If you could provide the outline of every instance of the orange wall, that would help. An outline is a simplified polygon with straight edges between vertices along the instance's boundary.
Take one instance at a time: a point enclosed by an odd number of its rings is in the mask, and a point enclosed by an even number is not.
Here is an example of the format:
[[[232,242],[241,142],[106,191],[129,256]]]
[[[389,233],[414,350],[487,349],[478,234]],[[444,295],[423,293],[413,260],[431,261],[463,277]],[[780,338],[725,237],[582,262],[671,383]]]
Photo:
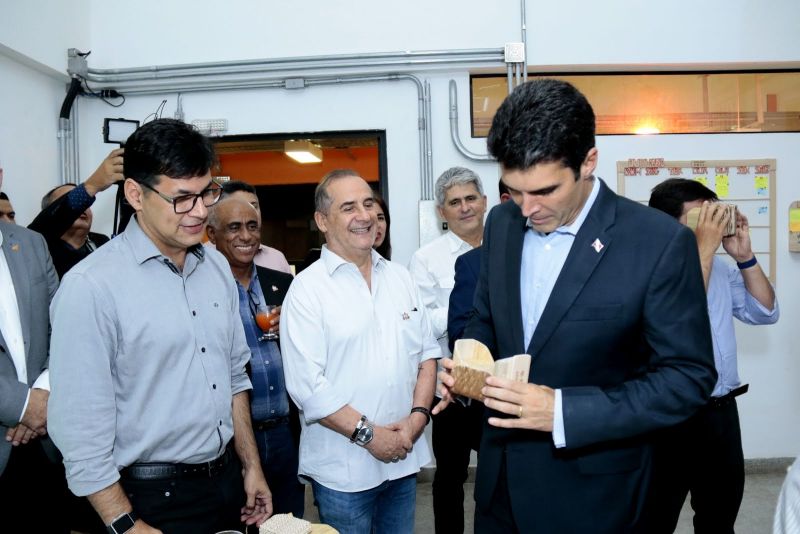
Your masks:
[[[368,181],[379,181],[378,147],[364,147],[345,149],[324,149],[323,162],[314,164],[299,164],[281,152],[270,151],[223,154],[219,155],[220,168],[219,175],[230,176],[231,180],[240,180],[255,185],[283,185],[317,183],[329,171],[342,168],[353,169]]]

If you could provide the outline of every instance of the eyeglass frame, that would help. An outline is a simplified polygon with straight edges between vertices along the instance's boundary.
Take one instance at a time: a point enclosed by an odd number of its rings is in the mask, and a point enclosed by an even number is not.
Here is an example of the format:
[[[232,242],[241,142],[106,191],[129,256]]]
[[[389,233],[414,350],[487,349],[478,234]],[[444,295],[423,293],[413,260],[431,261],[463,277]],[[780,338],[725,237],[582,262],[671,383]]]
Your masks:
[[[212,179],[208,186],[199,193],[195,194],[191,193],[170,197],[162,193],[150,185],[144,182],[136,182],[140,185],[145,187],[154,192],[165,201],[172,203],[175,214],[185,214],[191,212],[195,207],[198,199],[201,199],[204,195],[210,191],[218,190],[219,194],[210,205],[203,202],[204,207],[210,207],[216,204],[221,199],[222,193],[222,187]],[[193,197],[192,204],[188,210],[178,212],[177,203],[190,197]]]

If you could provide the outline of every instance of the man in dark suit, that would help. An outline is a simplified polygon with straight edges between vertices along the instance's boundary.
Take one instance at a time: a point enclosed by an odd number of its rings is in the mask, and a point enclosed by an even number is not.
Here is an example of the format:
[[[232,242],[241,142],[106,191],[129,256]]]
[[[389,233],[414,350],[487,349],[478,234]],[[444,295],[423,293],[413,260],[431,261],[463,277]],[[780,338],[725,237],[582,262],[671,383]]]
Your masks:
[[[299,419],[286,390],[280,349],[277,339],[268,339],[269,334],[278,335],[280,306],[293,279],[290,274],[256,265],[253,260],[259,250],[261,231],[260,218],[255,208],[245,200],[231,196],[223,199],[211,209],[207,234],[218,250],[228,260],[239,294],[239,311],[252,356],[247,368],[253,387],[250,400],[254,434],[259,451],[263,471],[273,494],[273,513],[292,513],[297,517],[302,517],[304,512],[304,487],[298,480]],[[279,306],[266,332],[257,316],[265,311],[265,306]]]
[[[568,83],[554,80],[537,80],[518,87],[501,106],[494,118],[488,141],[490,151],[502,165],[502,177],[514,201],[493,208],[486,225],[480,274],[475,301],[476,311],[464,334],[485,343],[497,359],[528,352],[532,357],[529,384],[489,377],[483,390],[488,417],[483,436],[476,485],[476,532],[642,532],[647,530],[647,492],[651,470],[651,430],[679,423],[707,401],[716,380],[703,285],[696,244],[691,232],[668,217],[614,194],[594,173],[598,152],[594,143],[594,112],[584,96]],[[451,375],[442,373],[445,397],[454,383]]]
[[[4,527],[13,530],[18,527],[27,530],[45,529],[49,532],[69,532],[64,506],[66,483],[63,472],[57,462],[56,450],[47,436],[47,404],[49,396],[48,348],[50,327],[48,306],[58,286],[58,280],[43,238],[39,234],[6,222],[0,222],[0,358],[0,427],[6,439],[0,439],[0,500],[4,509],[11,513],[4,515]],[[41,516],[42,506],[47,506],[48,523],[39,523],[36,518]]]

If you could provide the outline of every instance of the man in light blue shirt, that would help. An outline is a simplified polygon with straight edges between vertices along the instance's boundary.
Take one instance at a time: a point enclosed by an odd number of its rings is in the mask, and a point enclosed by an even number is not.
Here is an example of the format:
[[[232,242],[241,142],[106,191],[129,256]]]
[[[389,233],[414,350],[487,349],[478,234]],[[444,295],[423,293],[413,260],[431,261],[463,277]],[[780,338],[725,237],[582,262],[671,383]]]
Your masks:
[[[744,489],[744,464],[738,412],[735,397],[747,391],[747,385],[742,386],[738,376],[736,342],[733,321],[734,317],[747,324],[772,324],[778,320],[779,312],[774,290],[760,267],[752,250],[747,217],[737,211],[735,235],[724,236],[727,214],[723,204],[717,202],[717,195],[697,181],[675,178],[661,183],[653,189],[649,204],[687,224],[688,212],[694,208],[700,208],[696,232],[704,283],[706,288],[715,364],[718,380],[709,402],[687,421],[664,432],[664,437],[657,450],[655,500],[660,514],[658,523],[665,532],[673,532],[686,496],[690,490],[696,531],[733,532]],[[732,265],[716,254],[720,246],[737,264]]]

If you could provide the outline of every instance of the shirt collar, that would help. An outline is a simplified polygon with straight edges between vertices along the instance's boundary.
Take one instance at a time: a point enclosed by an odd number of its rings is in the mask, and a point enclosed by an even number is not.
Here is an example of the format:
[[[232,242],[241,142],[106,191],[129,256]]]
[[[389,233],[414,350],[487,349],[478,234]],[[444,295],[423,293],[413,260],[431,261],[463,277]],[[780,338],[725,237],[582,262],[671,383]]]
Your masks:
[[[444,234],[447,238],[450,253],[452,254],[457,252],[462,249],[467,250],[474,248],[449,229],[446,234]]]
[[[141,264],[152,258],[164,257],[163,256],[151,239],[147,236],[138,224],[136,217],[131,217],[130,221],[125,229],[124,234],[127,238],[137,262]],[[200,244],[187,248],[187,254],[190,253],[196,257],[198,261],[202,261],[205,254],[204,247]]]
[[[4,241],[4,239],[2,229],[0,229],[0,247],[1,247]]]
[[[600,179],[596,177],[593,177],[593,183],[591,192],[583,207],[574,221],[570,224],[556,228],[553,232],[557,233],[568,234],[575,236],[578,232],[588,215],[599,193],[600,187]],[[525,223],[528,228],[532,228],[532,224],[528,218]]]
[[[328,249],[327,244],[323,244],[321,248],[321,258],[328,274],[331,275],[342,265],[353,264]],[[378,268],[386,263],[388,261],[373,249],[371,251],[371,260],[373,268]]]

